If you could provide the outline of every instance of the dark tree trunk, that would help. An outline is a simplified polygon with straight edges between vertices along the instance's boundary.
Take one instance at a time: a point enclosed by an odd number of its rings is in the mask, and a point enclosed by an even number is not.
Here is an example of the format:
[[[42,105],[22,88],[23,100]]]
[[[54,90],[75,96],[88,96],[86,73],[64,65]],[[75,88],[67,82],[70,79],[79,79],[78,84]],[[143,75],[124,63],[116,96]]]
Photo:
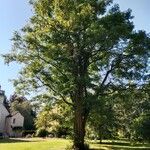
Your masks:
[[[101,145],[102,143],[103,135],[101,131],[99,134],[99,139]]]
[[[74,115],[74,150],[85,150],[84,143],[85,131],[85,127],[88,114],[88,111],[86,107],[85,94],[84,86],[80,83],[79,82],[78,87],[75,95],[75,99],[74,103],[75,104]]]
[[[85,132],[86,116],[84,113],[84,110],[81,109],[83,108],[79,106],[79,108],[76,108],[75,111],[74,126],[74,150],[85,150],[84,143]]]
[[[103,125],[99,126],[99,138],[100,144],[102,144],[103,136],[103,130],[104,130],[102,126]]]
[[[74,141],[73,141],[74,143],[73,148],[74,146],[74,150],[86,150],[84,143],[85,131],[85,127],[87,118],[89,111],[88,109],[87,111],[87,93],[86,78],[88,77],[88,73],[87,69],[88,65],[88,59],[87,55],[83,56],[82,54],[77,51],[78,55],[74,55],[76,56],[74,62],[73,75],[75,78],[74,82],[76,86],[76,88],[73,95],[74,95],[72,100],[74,104]]]

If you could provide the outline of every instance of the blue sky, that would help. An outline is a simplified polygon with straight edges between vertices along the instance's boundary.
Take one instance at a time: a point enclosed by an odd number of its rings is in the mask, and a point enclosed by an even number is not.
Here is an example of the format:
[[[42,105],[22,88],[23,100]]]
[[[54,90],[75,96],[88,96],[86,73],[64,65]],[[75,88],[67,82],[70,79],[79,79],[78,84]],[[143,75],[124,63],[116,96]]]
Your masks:
[[[0,0],[1,4],[0,5],[0,54],[3,54],[9,52],[11,48],[11,44],[12,44],[10,40],[12,38],[13,32],[22,28],[26,23],[31,15],[32,15],[31,6],[29,5],[27,0]],[[5,65],[3,60],[0,56],[0,86],[1,84],[3,91],[4,89],[9,99],[9,97],[14,91],[13,85],[12,84],[9,80],[17,77],[17,73],[20,67],[18,66],[20,65],[14,64],[15,63],[8,65],[10,66]]]
[[[22,28],[27,22],[29,18],[32,14],[31,7],[28,3],[28,0],[0,0],[1,4],[0,5],[0,54],[3,54],[9,52],[11,48],[11,44],[12,44],[10,40],[12,38],[13,32]],[[149,20],[150,14],[150,0],[114,0],[114,2],[118,3],[120,6],[121,10],[125,10],[129,8],[133,9],[132,10],[132,14],[136,17],[133,19],[135,26],[136,29],[140,29],[145,30],[150,33],[150,18]],[[5,91],[8,98],[14,92],[14,88],[11,82],[8,81],[11,79],[16,78],[20,67],[19,65],[13,63],[8,66],[4,65],[3,59],[0,56],[0,84]]]

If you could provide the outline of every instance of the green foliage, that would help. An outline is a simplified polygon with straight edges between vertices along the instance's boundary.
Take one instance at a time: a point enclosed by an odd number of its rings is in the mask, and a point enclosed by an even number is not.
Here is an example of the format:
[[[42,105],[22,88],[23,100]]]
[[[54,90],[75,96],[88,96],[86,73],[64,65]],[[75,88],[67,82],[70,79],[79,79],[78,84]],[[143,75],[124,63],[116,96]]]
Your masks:
[[[92,0],[88,1],[73,1],[71,2],[67,0],[59,1],[52,1],[47,0],[43,1],[36,1],[33,5],[35,13],[28,25],[23,28],[21,33],[15,32],[13,40],[14,45],[11,53],[4,56],[7,63],[14,61],[24,64],[24,66],[21,71],[19,79],[14,81],[14,84],[19,90],[28,92],[43,87],[49,88],[47,90],[52,92],[58,96],[65,96],[69,97],[70,93],[73,93],[79,81],[86,83],[87,87],[93,90],[99,89],[105,79],[110,80],[110,78],[105,78],[107,73],[111,78],[111,82],[119,84],[119,82],[123,82],[123,79],[138,80],[147,75],[143,73],[147,68],[148,64],[149,50],[150,44],[148,35],[143,31],[135,32],[133,29],[131,11],[121,12],[116,4],[108,11],[106,11],[106,6],[112,2],[110,0],[97,2]],[[85,66],[87,71],[75,81],[75,73],[80,66],[80,72]],[[94,84],[96,81],[100,83],[100,85]],[[81,58],[81,67],[78,62]]]
[[[146,71],[149,69],[148,63],[150,55],[150,37],[145,31],[135,31],[132,20],[131,10],[121,12],[118,5],[112,5],[112,0],[103,0],[99,1],[87,0],[78,0],[74,1],[64,0],[37,0],[32,2],[34,10],[34,14],[29,23],[22,29],[20,33],[16,32],[14,34],[12,51],[8,54],[4,55],[6,64],[14,61],[23,64],[23,66],[19,74],[19,79],[13,80],[17,90],[28,94],[32,92],[41,93],[45,92],[50,93],[55,100],[62,100],[73,108],[74,113],[75,141],[74,139],[75,144],[82,146],[78,149],[82,149],[84,141],[85,132],[84,131],[87,118],[94,104],[102,98],[103,100],[103,95],[108,95],[113,92],[116,92],[123,88],[127,89],[131,81],[135,84],[145,84],[148,80],[149,72]],[[110,5],[109,9],[106,8]]]
[[[66,104],[62,103],[58,103],[54,105],[52,106],[54,107],[50,106],[52,107],[45,106],[41,112],[38,115],[35,121],[35,123],[37,130],[45,130],[54,135],[57,137],[62,137],[71,136],[72,134],[72,116],[70,108]]]
[[[150,109],[149,92],[149,84],[145,84],[144,86],[137,86],[137,88],[134,84],[130,84],[128,89],[124,89],[120,90],[120,93],[118,93],[114,94],[114,106],[115,115],[118,121],[117,124],[117,128],[123,133],[122,136],[127,138],[130,139],[133,132],[133,128],[132,125],[133,125],[135,120],[141,116],[143,114],[148,114]]]
[[[99,104],[98,102],[97,105],[94,106],[89,116],[88,125],[89,123],[89,128],[94,131],[93,133],[90,130],[89,134],[89,137],[96,139],[99,139],[101,141],[104,139],[115,139],[117,135],[117,125],[118,121],[114,107],[115,103],[111,98],[112,97],[106,97],[103,99],[99,100]],[[93,134],[91,136],[90,133],[90,132]]]
[[[141,114],[140,116],[133,121],[132,128],[132,139],[141,141],[150,141],[150,114]]]
[[[48,131],[47,131],[44,129],[40,129],[38,130],[37,131],[36,136],[40,137],[44,137],[48,136]]]
[[[51,117],[50,116],[50,112],[48,111],[41,111],[43,112],[39,113],[35,121],[36,128],[38,129],[42,129],[47,130],[47,128],[51,127],[50,123]]]

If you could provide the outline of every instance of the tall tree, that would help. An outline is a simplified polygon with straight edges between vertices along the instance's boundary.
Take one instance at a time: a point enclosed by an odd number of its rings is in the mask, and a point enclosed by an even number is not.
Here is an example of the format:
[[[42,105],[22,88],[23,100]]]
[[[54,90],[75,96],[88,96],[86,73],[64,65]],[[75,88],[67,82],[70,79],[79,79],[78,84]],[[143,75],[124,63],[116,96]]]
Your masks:
[[[114,5],[108,8],[106,7],[112,5],[112,0],[48,0],[36,0],[32,2],[34,10],[34,14],[29,23],[23,28],[21,33],[15,32],[13,39],[14,43],[11,53],[4,56],[7,63],[14,61],[24,64],[20,73],[20,77],[16,80],[14,80],[14,84],[19,90],[23,90],[28,92],[33,90],[40,91],[39,89],[45,90],[54,95],[55,99],[61,99],[73,108],[74,114],[74,149],[84,150],[84,141],[86,121],[90,111],[91,106],[97,102],[95,101],[108,92],[117,85],[117,87],[127,87],[128,80],[137,83],[136,81],[142,79],[143,84],[146,79],[146,75],[145,73],[148,66],[148,60],[150,53],[150,39],[144,31],[135,32],[132,20],[131,11],[129,10],[121,12],[118,5]]]

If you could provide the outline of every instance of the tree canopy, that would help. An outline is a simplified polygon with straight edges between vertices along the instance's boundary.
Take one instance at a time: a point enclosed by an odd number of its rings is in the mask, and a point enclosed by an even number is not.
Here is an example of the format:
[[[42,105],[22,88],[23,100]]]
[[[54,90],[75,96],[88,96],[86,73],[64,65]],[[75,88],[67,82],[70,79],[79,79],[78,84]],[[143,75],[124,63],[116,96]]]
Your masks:
[[[23,66],[18,79],[14,80],[14,84],[18,90],[29,92],[34,91],[41,93],[41,91],[46,91],[52,95],[57,100],[61,100],[73,107],[74,115],[74,147],[80,149],[84,150],[84,144],[85,126],[88,115],[93,105],[102,97],[120,89],[127,89],[131,83],[135,86],[139,86],[149,81],[148,80],[149,74],[148,70],[149,66],[150,46],[150,36],[143,31],[138,31],[134,30],[134,26],[132,20],[131,10],[121,12],[118,5],[113,5],[112,0],[59,0],[36,0],[32,2],[34,10],[34,14],[29,23],[19,32],[14,32],[12,51],[4,56],[7,64],[13,61],[23,64]]]

